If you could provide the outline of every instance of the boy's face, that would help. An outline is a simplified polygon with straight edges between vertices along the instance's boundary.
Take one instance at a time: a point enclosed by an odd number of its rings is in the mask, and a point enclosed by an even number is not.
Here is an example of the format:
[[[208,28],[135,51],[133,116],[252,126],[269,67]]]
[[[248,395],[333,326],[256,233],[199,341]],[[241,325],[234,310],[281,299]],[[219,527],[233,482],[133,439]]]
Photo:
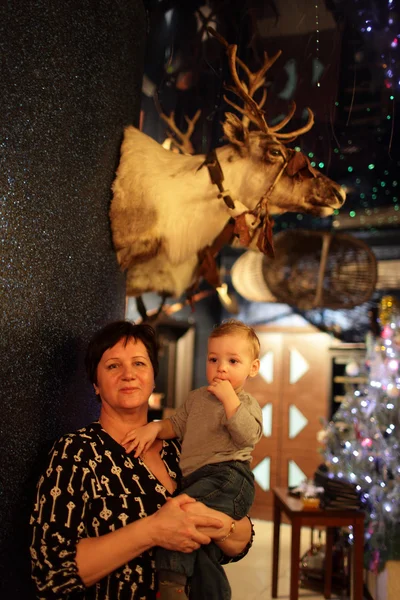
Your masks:
[[[257,374],[260,364],[260,360],[252,358],[254,357],[250,342],[243,336],[233,334],[215,338],[208,339],[208,350],[206,374],[208,383],[211,384],[215,379],[228,380],[231,384],[236,393],[241,391],[248,377],[253,377]]]

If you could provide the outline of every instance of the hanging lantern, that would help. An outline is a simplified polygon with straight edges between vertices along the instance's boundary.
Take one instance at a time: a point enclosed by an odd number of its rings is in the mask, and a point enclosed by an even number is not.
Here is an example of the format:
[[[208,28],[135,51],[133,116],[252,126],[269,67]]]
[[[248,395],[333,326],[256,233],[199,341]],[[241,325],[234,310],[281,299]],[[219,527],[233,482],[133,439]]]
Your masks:
[[[249,250],[240,256],[235,262],[231,269],[231,277],[233,286],[240,295],[247,300],[255,302],[276,302],[276,299],[269,289],[265,281],[262,268],[264,255],[257,251]]]

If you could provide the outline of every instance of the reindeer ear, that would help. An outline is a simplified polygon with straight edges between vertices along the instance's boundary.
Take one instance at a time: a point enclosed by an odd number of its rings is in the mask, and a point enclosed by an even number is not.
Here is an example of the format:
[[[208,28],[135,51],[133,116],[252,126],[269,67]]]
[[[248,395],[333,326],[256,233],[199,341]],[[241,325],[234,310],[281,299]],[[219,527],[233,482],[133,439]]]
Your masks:
[[[223,124],[223,130],[225,135],[231,144],[238,146],[242,148],[247,144],[248,136],[248,131],[247,129],[237,115],[227,112],[225,115],[225,120]]]

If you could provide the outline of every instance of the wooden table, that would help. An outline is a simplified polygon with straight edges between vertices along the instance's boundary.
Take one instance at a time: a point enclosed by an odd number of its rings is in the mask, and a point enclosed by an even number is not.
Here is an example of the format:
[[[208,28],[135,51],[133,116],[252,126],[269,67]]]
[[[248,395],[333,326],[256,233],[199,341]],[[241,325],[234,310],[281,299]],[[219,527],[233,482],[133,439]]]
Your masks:
[[[304,508],[301,500],[289,495],[286,488],[273,488],[274,512],[273,556],[272,577],[272,598],[278,598],[278,581],[280,530],[282,511],[287,516],[292,526],[291,537],[291,564],[290,587],[290,600],[298,600],[298,593],[300,564],[300,534],[302,526],[312,527],[317,526],[327,527],[325,567],[324,598],[331,598],[332,570],[332,552],[334,531],[336,527],[353,526],[353,551],[352,570],[353,591],[352,600],[363,600],[363,559],[364,537],[364,512],[360,510],[349,509],[345,510],[310,509]]]

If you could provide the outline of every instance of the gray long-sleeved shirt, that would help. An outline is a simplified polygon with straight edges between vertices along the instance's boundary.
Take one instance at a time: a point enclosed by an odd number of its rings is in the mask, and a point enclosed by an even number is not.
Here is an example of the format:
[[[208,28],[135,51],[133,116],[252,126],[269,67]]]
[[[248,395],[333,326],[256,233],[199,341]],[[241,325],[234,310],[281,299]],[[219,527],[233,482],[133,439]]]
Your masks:
[[[206,387],[202,387],[191,392],[185,402],[170,419],[176,434],[182,441],[182,447],[180,465],[183,475],[186,476],[204,465],[234,460],[251,461],[251,453],[255,445],[262,436],[262,411],[256,399],[243,390],[238,394],[240,405],[235,413],[231,418],[227,419],[223,405],[215,396],[208,392]]]

